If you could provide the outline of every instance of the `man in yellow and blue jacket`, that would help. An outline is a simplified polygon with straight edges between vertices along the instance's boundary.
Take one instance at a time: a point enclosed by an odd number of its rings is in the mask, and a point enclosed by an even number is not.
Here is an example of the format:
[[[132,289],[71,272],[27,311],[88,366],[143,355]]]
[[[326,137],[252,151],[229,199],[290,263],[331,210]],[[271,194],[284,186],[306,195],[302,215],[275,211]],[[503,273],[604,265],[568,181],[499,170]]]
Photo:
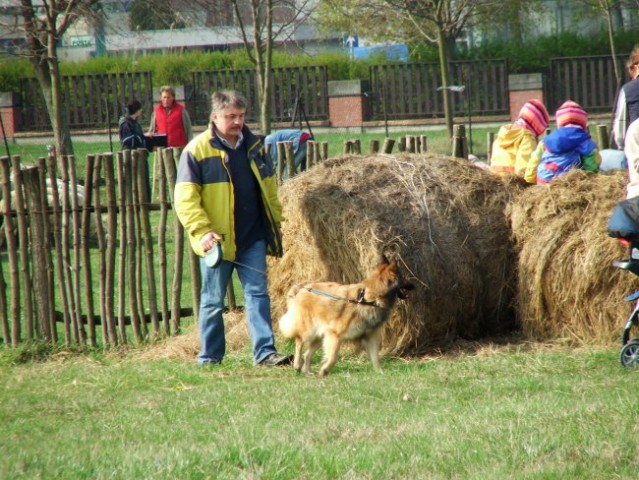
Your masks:
[[[201,347],[198,357],[198,365],[205,366],[221,363],[225,353],[225,341],[223,317],[224,298],[233,270],[237,270],[243,289],[255,364],[270,366],[291,364],[290,356],[277,353],[273,334],[266,274],[266,253],[282,256],[280,225],[282,218],[282,207],[278,198],[275,171],[261,140],[244,125],[247,100],[236,91],[221,91],[211,94],[212,111],[210,127],[187,144],[180,157],[174,199],[174,210],[186,230],[193,250],[201,257],[202,286],[200,294],[199,325]],[[222,248],[222,262],[215,266],[207,266],[206,253],[217,249],[219,243]]]

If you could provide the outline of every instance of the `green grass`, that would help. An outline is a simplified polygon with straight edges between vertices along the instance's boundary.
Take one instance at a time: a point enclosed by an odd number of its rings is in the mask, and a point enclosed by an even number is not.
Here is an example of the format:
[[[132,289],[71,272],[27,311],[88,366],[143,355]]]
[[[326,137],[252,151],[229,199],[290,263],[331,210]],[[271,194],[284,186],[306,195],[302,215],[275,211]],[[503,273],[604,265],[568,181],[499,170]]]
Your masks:
[[[361,143],[362,154],[368,154],[371,140],[378,140],[381,147],[386,136],[383,131],[372,133],[346,133],[338,129],[327,132],[313,132],[317,142],[328,142],[329,157],[341,154],[343,150],[345,140],[359,139]],[[450,141],[444,127],[438,129],[429,129],[409,131],[389,131],[389,137],[397,141],[402,136],[411,135],[415,136],[426,135],[428,139],[428,151],[444,155],[450,155],[452,150]],[[38,157],[47,156],[46,145],[42,143],[35,143],[28,139],[18,139],[17,142],[9,145],[11,155],[20,155],[23,163],[30,165],[34,163]],[[110,152],[110,146],[108,142],[94,142],[74,141],[74,149],[78,167],[78,178],[84,179],[84,166],[86,155]],[[486,137],[488,132],[497,132],[497,128],[481,127],[472,127],[472,151],[480,157],[486,157]],[[113,148],[116,153],[119,149],[119,145],[115,138]],[[3,144],[0,148],[0,155],[6,155],[6,150]],[[397,143],[392,151],[397,153]],[[470,140],[467,128],[467,138]]]
[[[149,478],[232,479],[607,479],[634,478],[639,462],[636,439],[639,411],[635,390],[636,372],[621,368],[617,348],[581,351],[512,348],[476,355],[470,353],[419,360],[384,359],[385,374],[375,374],[365,358],[350,353],[342,356],[327,379],[298,375],[291,369],[254,369],[248,351],[230,353],[219,368],[199,370],[192,360],[139,360],[134,356],[106,356],[98,354],[45,363],[15,363],[15,351],[0,352],[0,452],[0,478],[84,478],[145,479]]]

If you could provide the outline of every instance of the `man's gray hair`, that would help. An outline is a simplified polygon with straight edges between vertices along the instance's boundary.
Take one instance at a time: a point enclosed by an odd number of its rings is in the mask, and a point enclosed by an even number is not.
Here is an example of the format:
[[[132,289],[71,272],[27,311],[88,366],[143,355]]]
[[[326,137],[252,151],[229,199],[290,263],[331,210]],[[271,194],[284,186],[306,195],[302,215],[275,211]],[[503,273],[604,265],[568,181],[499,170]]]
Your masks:
[[[247,101],[241,93],[233,90],[223,90],[214,92],[211,96],[211,109],[212,113],[218,113],[230,106],[233,106],[242,110],[247,110]]]

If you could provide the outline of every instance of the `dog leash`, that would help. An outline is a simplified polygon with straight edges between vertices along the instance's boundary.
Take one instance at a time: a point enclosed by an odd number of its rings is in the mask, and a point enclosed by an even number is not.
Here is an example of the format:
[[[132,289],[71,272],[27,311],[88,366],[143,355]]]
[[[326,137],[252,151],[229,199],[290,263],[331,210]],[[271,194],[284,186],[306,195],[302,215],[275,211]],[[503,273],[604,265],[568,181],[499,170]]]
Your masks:
[[[258,273],[260,273],[266,276],[267,274],[266,272],[251,266],[232,260],[224,260],[227,261],[233,264],[252,270]]]
[[[360,289],[358,296],[356,300],[352,300],[347,298],[338,296],[325,291],[320,290],[309,287],[302,287],[311,293],[328,297],[336,300],[340,300],[345,301],[349,303],[358,304],[368,306],[374,306],[380,308],[382,308],[373,301],[364,301],[365,289]]]
[[[356,300],[354,300],[343,297],[338,296],[325,291],[320,290],[309,287],[302,287],[311,293],[328,297],[337,300],[345,301],[349,303],[357,304],[367,306],[371,306],[379,308],[383,308],[375,303],[374,301],[367,301],[364,299],[365,295],[365,289],[360,289]],[[232,260],[224,260],[237,265],[249,269],[267,276],[266,272],[251,266]]]

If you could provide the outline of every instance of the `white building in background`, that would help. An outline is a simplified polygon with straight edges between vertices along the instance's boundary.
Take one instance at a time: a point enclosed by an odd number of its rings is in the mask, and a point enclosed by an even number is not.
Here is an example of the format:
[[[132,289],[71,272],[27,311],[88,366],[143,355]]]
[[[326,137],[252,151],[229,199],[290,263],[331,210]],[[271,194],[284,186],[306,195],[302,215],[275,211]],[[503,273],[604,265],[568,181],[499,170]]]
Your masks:
[[[61,59],[78,61],[105,54],[156,53],[192,50],[226,50],[243,47],[243,40],[239,28],[235,27],[232,9],[227,0],[208,0],[209,4],[219,6],[207,8],[197,2],[178,0],[171,3],[174,8],[179,4],[179,18],[185,28],[168,28],[164,30],[143,30],[130,27],[131,0],[104,0],[99,2],[102,14],[96,21],[81,20],[69,29],[58,46],[58,53]],[[283,9],[274,9],[274,30],[282,30],[276,39],[276,45],[309,52],[341,46],[341,36],[326,40],[310,22],[291,21],[290,13]],[[17,51],[25,44],[21,30],[19,14],[20,0],[0,0],[0,49],[10,52]],[[298,5],[308,4],[308,0],[298,0]],[[212,11],[223,13],[213,15]]]
[[[542,0],[540,5],[531,12],[527,18],[521,19],[524,24],[522,38],[518,38],[506,29],[499,30],[481,25],[468,28],[463,36],[459,38],[457,43],[469,47],[481,44],[482,40],[510,40],[517,41],[530,39],[542,36],[550,36],[566,32],[579,33],[583,35],[594,35],[607,28],[603,14],[593,7],[588,7],[582,2],[578,0]],[[636,2],[619,3],[618,8],[613,11],[612,19],[614,28],[619,31],[639,28],[639,10]]]
[[[100,21],[80,21],[70,29],[59,44],[58,53],[62,59],[79,61],[105,54],[143,54],[194,50],[226,50],[243,47],[243,42],[239,29],[234,26],[233,12],[228,0],[207,0],[212,7],[206,8],[196,1],[174,0],[171,4],[179,13],[179,20],[186,28],[168,28],[164,30],[141,30],[130,27],[130,14],[133,0],[105,0],[98,2],[103,14]],[[584,5],[576,1],[556,0],[544,0],[544,6],[532,15],[527,24],[531,26],[526,33],[531,36],[556,34],[565,31],[592,33],[601,30],[603,19],[583,16]],[[330,37],[322,36],[311,20],[307,20],[292,22],[281,33],[276,40],[278,47],[313,54],[321,51],[332,50],[355,51],[344,43],[341,34]],[[12,52],[20,49],[25,43],[20,24],[20,0],[0,0],[0,51]],[[481,42],[485,35],[508,39],[508,33],[494,30],[487,32],[484,28],[470,28],[457,42],[471,47]],[[617,27],[636,28],[639,24],[639,13],[636,8],[622,8],[617,11],[614,20]],[[275,10],[275,29],[290,20],[285,9]],[[298,5],[307,4],[309,0],[296,0]],[[32,0],[36,5],[40,0]],[[320,0],[311,0],[316,3]]]

